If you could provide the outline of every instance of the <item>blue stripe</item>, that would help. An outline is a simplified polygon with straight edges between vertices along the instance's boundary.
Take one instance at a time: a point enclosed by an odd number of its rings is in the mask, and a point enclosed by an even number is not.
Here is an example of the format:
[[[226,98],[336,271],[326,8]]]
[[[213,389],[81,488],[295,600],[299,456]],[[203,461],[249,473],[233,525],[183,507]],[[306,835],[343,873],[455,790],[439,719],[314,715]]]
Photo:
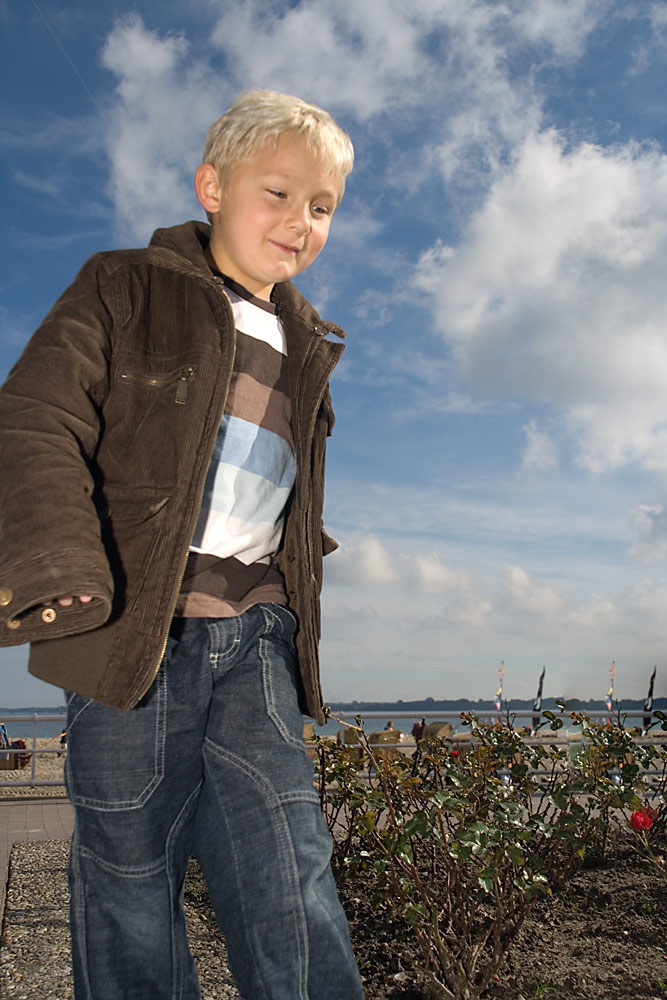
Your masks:
[[[295,481],[296,461],[292,449],[283,438],[252,423],[227,415],[222,418],[206,480],[201,512],[196,534],[200,541],[208,510],[228,515],[252,523],[275,522],[281,515]]]
[[[234,416],[223,415],[214,447],[209,475],[215,472],[215,468],[221,461],[266,479],[278,487],[291,489],[295,481],[296,469],[296,460],[290,444],[276,433]],[[207,480],[205,495],[208,491],[209,485]]]

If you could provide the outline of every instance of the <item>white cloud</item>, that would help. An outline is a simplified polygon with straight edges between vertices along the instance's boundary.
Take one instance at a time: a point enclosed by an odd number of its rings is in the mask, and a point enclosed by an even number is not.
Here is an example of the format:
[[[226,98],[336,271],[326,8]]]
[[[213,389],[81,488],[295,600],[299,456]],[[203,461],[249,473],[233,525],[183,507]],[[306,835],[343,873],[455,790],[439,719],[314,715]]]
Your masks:
[[[511,603],[514,609],[524,613],[534,614],[544,617],[552,617],[563,608],[564,599],[550,587],[536,583],[521,566],[510,566],[507,571],[507,587]]]
[[[493,184],[483,207],[475,214],[458,249],[437,244],[421,257],[416,276],[417,284],[431,295],[437,324],[451,347],[464,376],[480,391],[532,399],[556,407],[578,442],[580,463],[597,471],[637,460],[650,468],[667,469],[667,431],[663,401],[667,386],[667,339],[664,334],[664,318],[667,313],[667,156],[655,147],[630,144],[604,148],[586,142],[570,147],[556,131],[549,131],[528,136],[503,176]]]
[[[604,596],[592,595],[588,601],[572,610],[571,615],[571,622],[585,629],[599,629],[613,626],[618,619],[618,611],[613,600]]]
[[[538,428],[535,421],[531,420],[523,429],[526,436],[526,445],[522,459],[522,468],[526,470],[534,470],[539,472],[552,471],[559,468],[558,445],[551,436]]]
[[[660,32],[665,29],[667,29],[667,8],[663,2],[652,3],[649,13],[651,28],[653,32]]]
[[[516,23],[528,41],[548,46],[557,55],[566,59],[579,58],[585,50],[588,36],[610,5],[606,0],[544,0],[531,0],[531,4],[520,4],[516,16]]]
[[[489,599],[483,595],[472,593],[468,593],[460,596],[458,600],[445,609],[446,617],[452,624],[465,630],[472,629],[481,629],[487,627],[490,619],[494,612],[493,605]]]
[[[357,586],[373,586],[397,583],[398,574],[391,555],[382,543],[375,536],[362,539],[359,543],[347,546],[341,545],[337,551],[328,556],[326,562],[327,580],[333,583],[351,584]]]
[[[333,6],[314,0],[300,3],[281,13],[270,13],[260,0],[251,0],[241,8],[231,7],[221,15],[211,40],[223,50],[238,79],[246,81],[248,86],[264,86],[294,93],[321,104],[351,107],[362,119],[398,103],[412,103],[415,98],[414,82],[433,67],[433,61],[424,50],[423,44],[431,28],[441,19],[430,3],[418,2],[409,7],[396,0],[342,0]]]
[[[432,554],[426,555],[419,554],[413,558],[405,557],[405,561],[412,564],[413,569],[410,575],[415,578],[419,590],[425,593],[444,593],[454,590],[461,590],[470,586],[470,581],[467,575],[453,570],[443,564],[437,555]]]
[[[631,523],[637,535],[637,540],[630,553],[648,562],[653,561],[661,561],[667,559],[667,511],[662,504],[643,504],[637,506],[631,513]]]
[[[216,80],[206,64],[192,57],[187,40],[181,36],[162,37],[146,29],[138,16],[132,15],[118,23],[107,39],[102,56],[103,65],[118,77],[115,105],[108,111],[113,124],[107,139],[111,168],[110,187],[120,233],[125,238],[144,241],[156,226],[185,221],[196,213],[203,218],[193,193],[193,176],[200,159],[206,129],[223,110],[232,94],[230,88]]]
[[[435,552],[408,551],[392,552],[389,547],[375,535],[369,535],[356,542],[341,544],[338,550],[326,558],[326,576],[328,584],[358,587],[369,587],[402,584],[414,592],[427,595],[450,594],[454,592],[466,594],[472,585],[471,575],[447,566]]]
[[[667,604],[667,585],[662,581],[655,581],[648,580],[633,587],[627,597],[627,618],[632,621],[635,632],[638,627],[642,630],[658,631],[660,627],[664,632],[665,624],[665,608]]]

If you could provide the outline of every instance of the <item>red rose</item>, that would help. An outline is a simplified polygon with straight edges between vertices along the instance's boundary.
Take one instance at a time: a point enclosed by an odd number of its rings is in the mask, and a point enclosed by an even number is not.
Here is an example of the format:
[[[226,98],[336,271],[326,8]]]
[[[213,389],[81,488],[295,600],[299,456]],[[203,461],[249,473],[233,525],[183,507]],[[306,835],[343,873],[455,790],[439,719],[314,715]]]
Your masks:
[[[633,829],[637,831],[648,830],[653,826],[653,820],[647,812],[643,811],[636,811],[631,814],[630,820],[630,824]]]
[[[460,755],[460,751],[456,749],[455,749],[451,751],[450,756],[454,758],[458,758]]]

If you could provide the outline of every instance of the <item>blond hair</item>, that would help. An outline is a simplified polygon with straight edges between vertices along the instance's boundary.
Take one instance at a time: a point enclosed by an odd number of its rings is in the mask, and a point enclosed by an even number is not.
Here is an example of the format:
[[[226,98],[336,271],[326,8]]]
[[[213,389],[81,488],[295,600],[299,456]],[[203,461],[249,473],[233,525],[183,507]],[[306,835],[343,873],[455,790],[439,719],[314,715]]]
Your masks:
[[[292,131],[303,137],[310,152],[321,160],[331,173],[339,175],[341,182],[340,200],[342,196],[346,177],[352,170],[354,159],[353,145],[349,137],[336,123],[329,113],[296,97],[269,90],[258,89],[242,93],[221,117],[212,124],[208,131],[204,147],[203,162],[212,163],[223,186],[235,169],[258,151],[270,140],[275,144],[283,133]]]

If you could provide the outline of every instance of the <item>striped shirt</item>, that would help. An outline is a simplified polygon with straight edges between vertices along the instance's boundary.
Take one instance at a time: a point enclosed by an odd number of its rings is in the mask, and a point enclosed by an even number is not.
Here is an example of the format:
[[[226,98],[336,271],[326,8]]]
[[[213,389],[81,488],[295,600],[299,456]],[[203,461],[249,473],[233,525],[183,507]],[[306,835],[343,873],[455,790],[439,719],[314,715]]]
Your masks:
[[[235,615],[261,600],[287,603],[282,578],[273,561],[281,542],[285,508],[295,482],[296,466],[291,427],[291,412],[285,335],[273,304],[256,298],[240,286],[225,277],[225,289],[232,306],[236,328],[236,353],[231,383],[206,480],[201,510],[191,545],[191,549],[176,614],[199,617]]]

